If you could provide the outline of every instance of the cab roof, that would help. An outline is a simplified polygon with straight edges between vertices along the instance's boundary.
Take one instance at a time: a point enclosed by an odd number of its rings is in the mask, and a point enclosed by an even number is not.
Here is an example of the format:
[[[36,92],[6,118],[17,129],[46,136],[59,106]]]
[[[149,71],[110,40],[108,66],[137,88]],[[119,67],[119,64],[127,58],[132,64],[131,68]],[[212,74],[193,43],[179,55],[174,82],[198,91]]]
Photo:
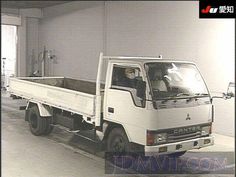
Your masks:
[[[149,58],[151,59],[134,58],[109,58],[109,60],[114,62],[121,63],[137,63],[141,64],[150,63],[168,63],[172,62],[177,63],[184,63],[195,64],[195,63],[191,61],[183,60],[167,59],[153,59]]]

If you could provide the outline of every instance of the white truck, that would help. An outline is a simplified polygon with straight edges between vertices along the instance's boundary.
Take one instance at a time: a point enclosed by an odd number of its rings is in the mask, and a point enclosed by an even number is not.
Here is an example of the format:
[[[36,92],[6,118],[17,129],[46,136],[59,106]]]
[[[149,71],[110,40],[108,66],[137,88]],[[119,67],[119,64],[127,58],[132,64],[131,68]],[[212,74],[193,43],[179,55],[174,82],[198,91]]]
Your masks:
[[[100,53],[96,83],[92,82],[61,77],[27,77],[11,78],[9,88],[11,95],[29,100],[26,109],[25,120],[29,122],[30,131],[35,135],[47,135],[52,131],[53,127],[59,125],[65,127],[74,132],[87,129],[94,129],[100,141],[104,143],[108,152],[143,151],[147,157],[155,153],[161,154],[163,153],[181,155],[188,150],[209,146],[214,144],[214,140],[211,135],[212,131],[212,124],[214,117],[214,107],[212,103],[212,99],[205,83],[195,64],[191,62],[170,60],[157,57],[139,57],[105,56]],[[121,84],[127,69],[131,69],[134,73],[135,86]],[[106,69],[105,83],[101,83],[102,72]],[[233,95],[226,93],[224,98],[229,98]],[[108,62],[106,68],[104,68],[104,61]]]

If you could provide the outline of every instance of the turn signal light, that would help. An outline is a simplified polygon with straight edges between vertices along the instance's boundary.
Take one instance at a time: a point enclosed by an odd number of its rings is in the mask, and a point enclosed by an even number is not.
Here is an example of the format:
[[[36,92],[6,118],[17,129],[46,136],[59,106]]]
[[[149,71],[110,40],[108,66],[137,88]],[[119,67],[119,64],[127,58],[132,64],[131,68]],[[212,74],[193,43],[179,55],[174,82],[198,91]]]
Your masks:
[[[210,125],[209,134],[212,134],[212,124]]]
[[[147,138],[146,136],[147,143],[146,141],[147,145],[149,145],[149,146],[154,144],[155,137],[153,133],[151,131],[147,131]]]

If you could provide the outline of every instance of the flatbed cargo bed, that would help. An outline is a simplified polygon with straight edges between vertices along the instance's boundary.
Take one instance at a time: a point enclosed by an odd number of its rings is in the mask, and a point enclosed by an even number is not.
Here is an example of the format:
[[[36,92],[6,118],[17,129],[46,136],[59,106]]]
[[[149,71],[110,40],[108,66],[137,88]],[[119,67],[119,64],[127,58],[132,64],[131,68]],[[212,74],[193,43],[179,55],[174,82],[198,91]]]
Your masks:
[[[10,78],[9,90],[11,94],[27,99],[32,102],[42,103],[46,105],[51,106],[74,113],[79,114],[84,116],[82,117],[89,117],[93,119],[95,115],[96,87],[96,83],[88,81],[74,79],[62,77],[20,77],[18,78]],[[101,88],[105,88],[103,84],[101,84]]]

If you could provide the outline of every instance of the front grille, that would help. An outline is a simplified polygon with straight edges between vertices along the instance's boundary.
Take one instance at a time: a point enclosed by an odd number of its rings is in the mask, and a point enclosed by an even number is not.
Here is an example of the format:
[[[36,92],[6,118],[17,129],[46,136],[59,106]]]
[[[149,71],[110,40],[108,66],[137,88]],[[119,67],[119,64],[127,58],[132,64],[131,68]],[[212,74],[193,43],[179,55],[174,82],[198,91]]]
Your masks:
[[[204,134],[203,136],[202,131],[203,127],[209,126],[212,124],[210,123],[204,123],[206,124],[201,124],[189,126],[179,127],[167,129],[160,129],[162,130],[153,131],[154,134],[162,134],[162,133],[166,134],[166,141],[158,142],[158,144],[174,143],[177,142],[194,139],[198,138],[205,137],[209,136],[209,134]]]
[[[195,132],[185,134],[177,135],[173,133],[171,133],[167,135],[167,139],[169,143],[174,142],[187,140],[201,137],[201,132],[199,131]]]

